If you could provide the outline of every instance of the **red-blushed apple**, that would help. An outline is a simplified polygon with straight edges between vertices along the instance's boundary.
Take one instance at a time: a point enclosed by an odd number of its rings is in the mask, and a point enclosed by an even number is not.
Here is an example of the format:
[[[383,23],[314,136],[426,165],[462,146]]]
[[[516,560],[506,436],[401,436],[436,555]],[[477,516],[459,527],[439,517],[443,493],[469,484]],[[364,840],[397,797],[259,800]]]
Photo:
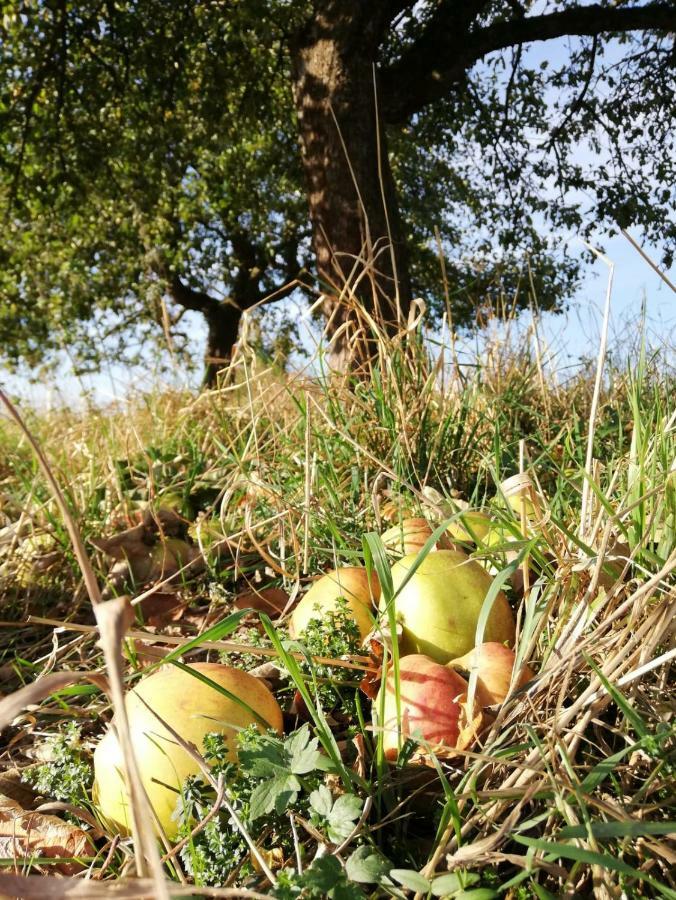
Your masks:
[[[480,564],[460,551],[438,550],[428,554],[404,585],[405,580],[416,562],[416,555],[410,555],[395,563],[392,569],[397,619],[402,626],[401,655],[423,653],[439,663],[445,663],[468,652],[475,645],[477,625],[483,604],[493,580]],[[514,618],[506,596],[499,591],[495,598],[485,626],[483,637],[487,641],[512,644],[515,638]],[[380,608],[384,610],[384,600]]]
[[[400,708],[401,718],[398,723],[394,670],[391,666],[385,682],[384,713],[382,725],[385,757],[389,760],[396,760],[400,746],[409,738],[420,738],[423,759],[431,753],[443,757],[452,756],[455,751],[465,749],[474,741],[482,720],[480,709],[475,709],[472,721],[468,720],[466,703],[468,686],[466,681],[451,668],[437,663],[424,655],[414,654],[400,658],[399,674]],[[375,709],[380,710],[381,692],[375,700]]]
[[[471,674],[475,669],[477,673],[477,684],[476,693],[479,703],[483,706],[490,706],[502,703],[508,695],[516,658],[515,651],[497,642],[485,642],[472,649],[462,657],[452,660],[448,665],[454,669],[460,669]],[[514,685],[513,690],[520,688],[534,677],[534,672],[525,664],[521,669],[518,680]]]

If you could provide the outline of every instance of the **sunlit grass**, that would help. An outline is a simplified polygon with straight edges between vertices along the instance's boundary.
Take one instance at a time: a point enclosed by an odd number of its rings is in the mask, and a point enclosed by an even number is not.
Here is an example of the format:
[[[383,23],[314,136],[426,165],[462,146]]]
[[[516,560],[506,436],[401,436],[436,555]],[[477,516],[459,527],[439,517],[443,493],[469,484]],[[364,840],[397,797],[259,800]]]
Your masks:
[[[447,871],[476,874],[478,887],[501,896],[676,896],[666,835],[673,827],[673,699],[669,681],[676,556],[676,417],[673,381],[661,371],[660,360],[642,353],[629,370],[605,372],[595,424],[592,469],[584,468],[592,387],[589,373],[563,383],[541,370],[528,352],[497,353],[449,374],[415,342],[410,353],[400,343],[383,346],[380,364],[369,378],[311,378],[284,374],[244,351],[219,392],[156,392],[115,407],[80,414],[68,410],[28,416],[86,539],[128,528],[144,505],[170,504],[202,529],[194,532],[207,551],[206,570],[180,587],[187,605],[224,620],[241,590],[273,585],[296,597],[313,575],[336,565],[368,564],[381,578],[390,631],[396,632],[396,605],[378,532],[409,514],[422,514],[438,525],[465,508],[487,510],[502,527],[499,541],[465,545],[508,591],[518,622],[517,659],[535,670],[535,681],[500,708],[476,747],[423,770],[385,763],[380,733],[371,726],[371,701],[355,690],[351,718],[333,717],[321,707],[318,686],[280,624],[261,616],[264,652],[280,660],[343,787],[373,801],[368,820],[354,841],[377,849],[398,869],[415,871],[428,882]],[[1,525],[0,585],[3,601],[2,671],[14,688],[48,668],[93,668],[102,664],[93,631],[68,631],[93,621],[63,523],[23,439],[3,421],[4,462],[0,466]],[[41,737],[71,718],[83,725],[83,740],[90,749],[108,715],[107,701],[92,687],[78,684],[16,722],[6,762],[24,767]],[[183,660],[217,653],[220,631],[189,621],[182,625]],[[508,505],[501,484],[520,471],[527,479],[538,514],[528,522]],[[114,851],[103,879],[121,875],[133,849],[123,841]],[[355,735],[364,740],[364,772],[351,768]],[[68,626],[62,632],[28,622],[29,616],[48,617]],[[33,535],[50,535],[49,552],[28,552]],[[128,675],[148,665],[135,643]],[[366,893],[397,894],[393,883],[363,886]],[[308,831],[299,836],[311,859],[317,847]],[[580,521],[584,482],[591,496],[585,522]],[[90,547],[101,581],[108,563]],[[398,668],[398,652],[385,648],[385,658]],[[269,890],[255,874],[247,884]]]

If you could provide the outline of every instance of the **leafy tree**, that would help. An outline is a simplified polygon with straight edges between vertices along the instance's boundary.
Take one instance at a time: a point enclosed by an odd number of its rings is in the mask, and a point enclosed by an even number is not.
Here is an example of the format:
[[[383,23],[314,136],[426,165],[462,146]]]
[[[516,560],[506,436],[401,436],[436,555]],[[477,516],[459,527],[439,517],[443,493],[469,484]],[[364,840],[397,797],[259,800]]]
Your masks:
[[[285,294],[309,255],[307,211],[302,191],[290,82],[282,76],[286,60],[265,2],[235,3],[226,12],[219,4],[150,0],[139,2],[74,2],[20,3],[5,16],[2,64],[2,191],[6,215],[2,245],[0,333],[7,356],[32,362],[64,346],[77,346],[81,362],[99,363],[102,331],[111,354],[133,358],[140,344],[129,344],[130,333],[142,339],[168,330],[181,347],[180,318],[188,310],[204,314],[208,327],[208,377],[213,378],[218,360],[229,357],[243,310],[254,307],[272,293]]]
[[[363,304],[389,322],[406,315],[413,291],[441,306],[435,227],[446,255],[455,324],[468,322],[496,276],[528,251],[543,306],[557,307],[575,278],[575,267],[541,238],[544,225],[587,233],[595,226],[640,226],[648,238],[664,240],[669,264],[676,242],[673,208],[676,5],[603,0],[599,3],[429,0],[293,0],[19,0],[9,6],[2,22],[0,68],[0,191],[6,216],[0,248],[0,337],[5,357],[33,361],[68,344],[95,362],[101,352],[100,327],[128,353],[131,335],[169,334],[181,346],[180,320],[187,309],[203,313],[209,326],[210,375],[230,352],[242,311],[284,294],[308,271],[317,277],[334,332],[355,311],[338,297],[349,280]],[[561,63],[537,51],[568,35]]]

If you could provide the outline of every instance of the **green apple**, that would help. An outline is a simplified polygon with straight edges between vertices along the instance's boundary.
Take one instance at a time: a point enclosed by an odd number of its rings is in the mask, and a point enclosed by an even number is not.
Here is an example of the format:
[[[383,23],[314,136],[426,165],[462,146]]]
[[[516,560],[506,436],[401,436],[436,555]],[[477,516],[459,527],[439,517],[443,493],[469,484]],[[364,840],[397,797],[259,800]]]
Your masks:
[[[460,541],[477,543],[482,541],[486,536],[494,525],[494,522],[488,514],[478,511],[467,511],[462,513],[447,526],[447,533],[454,539]]]
[[[403,583],[409,574],[417,557],[409,554],[392,567],[397,621],[402,625],[401,654],[425,654],[439,663],[446,663],[465,654],[474,647],[479,616],[493,579],[479,564],[460,551],[440,550],[429,553],[403,587]],[[504,593],[499,592],[494,601],[482,637],[483,641],[513,644],[515,637],[515,624],[511,609]],[[384,611],[384,599],[380,608]]]

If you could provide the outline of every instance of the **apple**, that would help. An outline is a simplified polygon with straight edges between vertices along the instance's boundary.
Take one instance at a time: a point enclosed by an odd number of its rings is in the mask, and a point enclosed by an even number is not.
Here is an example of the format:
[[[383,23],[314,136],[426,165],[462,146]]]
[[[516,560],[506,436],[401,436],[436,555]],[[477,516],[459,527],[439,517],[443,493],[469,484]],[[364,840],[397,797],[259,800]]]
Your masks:
[[[448,664],[455,669],[461,669],[471,674],[475,669],[477,673],[477,698],[482,706],[490,706],[502,703],[509,693],[516,657],[514,650],[496,642],[485,642],[475,647],[462,657],[453,660]],[[521,687],[534,677],[534,672],[524,664],[513,690]]]
[[[467,748],[474,740],[483,716],[478,712],[470,723],[467,717],[466,703],[468,686],[466,681],[451,668],[441,665],[424,655],[414,654],[400,658],[399,664],[400,705],[401,719],[398,723],[394,671],[390,666],[385,683],[384,714],[382,725],[385,757],[389,760],[396,760],[400,746],[406,739],[420,737],[429,744],[429,748],[422,746],[423,753],[429,750],[438,756],[451,756],[454,750]],[[382,687],[376,699],[376,710],[380,709]]]
[[[371,612],[373,601],[377,601],[380,595],[380,587],[376,575],[372,573],[370,581],[365,567],[343,567],[327,573],[315,581],[293,611],[290,622],[290,632],[293,637],[300,637],[310,621],[314,619],[325,620],[327,614],[339,610],[339,599],[344,598],[353,615],[363,641],[373,628],[373,621]]]
[[[494,525],[494,523],[490,516],[485,513],[478,511],[467,511],[460,514],[461,515],[447,526],[447,533],[454,539],[460,541],[475,543],[483,541]]]
[[[532,481],[528,475],[520,473],[503,481],[500,486],[502,492],[508,504],[520,521],[523,512],[528,523],[533,524],[538,520],[539,516],[536,504]]]
[[[171,666],[159,670],[140,681],[125,699],[132,743],[138,764],[140,777],[157,820],[156,824],[170,840],[176,837],[177,823],[172,819],[181,787],[187,777],[200,773],[199,765],[177,742],[160,720],[164,721],[186,741],[193,744],[201,753],[205,735],[212,732],[222,733],[227,741],[229,758],[235,763],[237,759],[235,739],[239,731],[254,723],[262,731],[269,727],[281,733],[283,726],[282,712],[274,697],[262,681],[241,670],[214,663],[195,663],[188,668],[206,677],[242,701],[243,705],[180,668]],[[106,733],[95,750],[93,799],[103,819],[115,830],[128,834],[131,824],[128,795],[125,784],[122,750],[113,730]]]
[[[475,644],[477,625],[482,606],[492,582],[490,575],[479,564],[460,551],[450,550],[432,551],[424,558],[406,584],[401,586],[417,559],[416,555],[410,555],[395,563],[392,569],[397,621],[402,625],[401,654],[423,653],[443,664],[468,652]],[[500,591],[495,599],[482,636],[487,641],[512,644],[515,638],[515,625],[513,615],[505,594]],[[380,609],[384,611],[384,600]]]
[[[393,524],[398,522],[402,518],[414,517],[417,513],[412,502],[401,496],[397,495],[393,498],[387,500],[380,508],[380,517],[384,520]]]
[[[386,549],[400,556],[419,553],[433,533],[433,529],[425,518],[406,518],[399,524],[393,526],[381,535],[381,539]],[[450,548],[450,543],[446,535],[441,535],[436,544],[436,548]]]

